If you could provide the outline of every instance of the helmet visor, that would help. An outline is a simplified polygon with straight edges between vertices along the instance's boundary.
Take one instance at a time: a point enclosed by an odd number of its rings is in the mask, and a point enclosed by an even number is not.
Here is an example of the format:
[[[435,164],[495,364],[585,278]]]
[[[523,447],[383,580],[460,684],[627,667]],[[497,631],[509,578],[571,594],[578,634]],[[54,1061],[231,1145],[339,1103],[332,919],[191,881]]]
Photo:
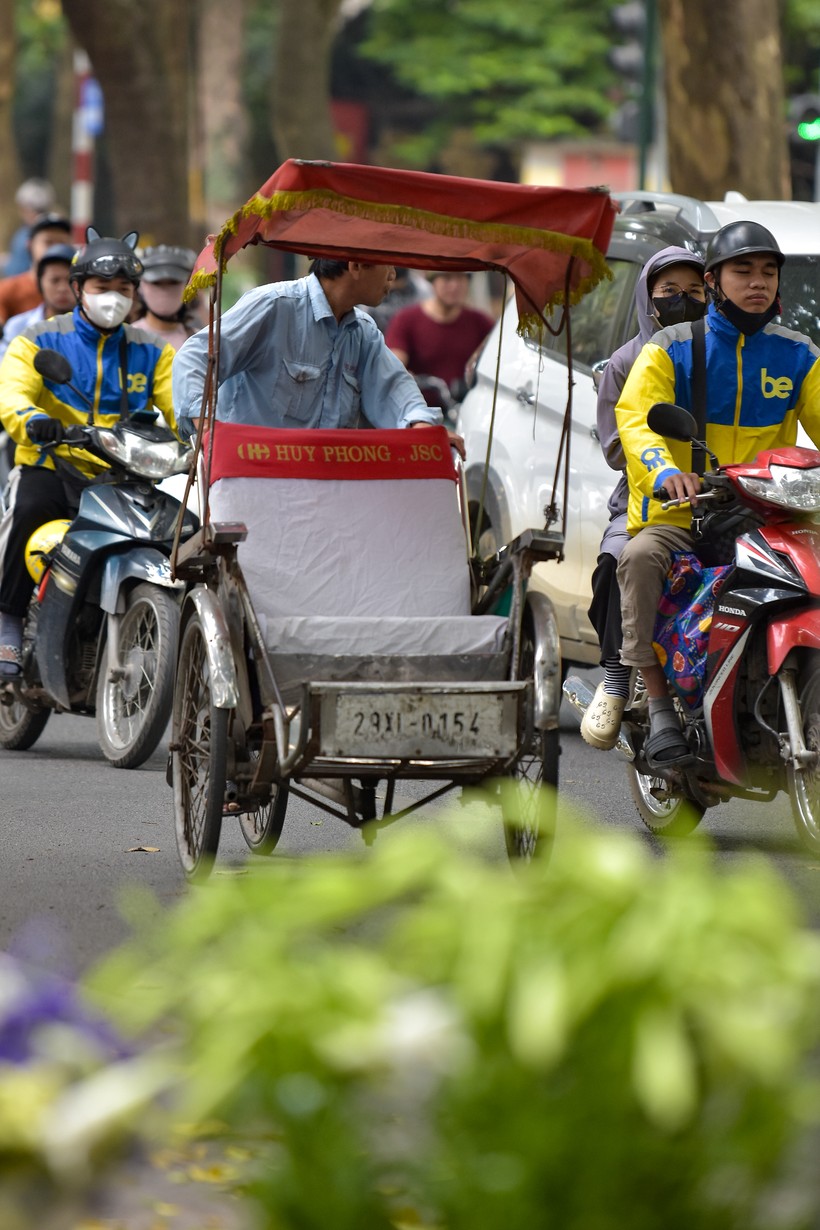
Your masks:
[[[141,261],[136,255],[108,254],[102,254],[93,258],[85,267],[83,271],[86,275],[107,278],[112,278],[120,275],[132,280],[139,280],[143,271],[143,265]]]

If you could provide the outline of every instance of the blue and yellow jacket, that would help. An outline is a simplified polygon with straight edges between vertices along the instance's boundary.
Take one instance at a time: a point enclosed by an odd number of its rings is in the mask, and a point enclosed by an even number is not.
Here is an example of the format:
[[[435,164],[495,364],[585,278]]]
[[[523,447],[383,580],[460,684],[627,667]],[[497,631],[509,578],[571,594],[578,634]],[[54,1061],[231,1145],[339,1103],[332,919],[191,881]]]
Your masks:
[[[814,443],[820,448],[820,350],[808,338],[772,322],[750,337],[743,334],[710,303],[706,317],[707,409],[706,443],[722,464],[749,461],[765,448],[795,444],[798,420]],[[672,471],[692,471],[691,445],[662,439],[646,426],[647,411],[657,402],[673,402],[692,411],[691,394],[692,354],[692,324],[684,323],[658,332],[642,349],[628,376],[615,411],[626,459],[629,484],[628,527],[632,535],[649,523],[689,525],[692,513],[686,508],[664,511],[651,494]]]
[[[120,340],[124,333],[127,344],[127,384],[129,413],[154,416],[157,408],[173,431],[177,432],[171,392],[171,373],[174,351],[159,335],[125,325],[108,334],[98,331],[77,309],[33,325],[11,341],[0,365],[0,422],[16,444],[15,463],[54,468],[51,458],[28,440],[25,423],[36,413],[59,419],[65,426],[88,423],[88,407],[67,385],[59,385],[43,379],[32,366],[39,349],[52,349],[62,354],[71,363],[73,374],[71,383],[93,403],[95,425],[112,426],[121,416]],[[105,465],[86,452],[61,446],[54,451],[90,477],[100,472]]]

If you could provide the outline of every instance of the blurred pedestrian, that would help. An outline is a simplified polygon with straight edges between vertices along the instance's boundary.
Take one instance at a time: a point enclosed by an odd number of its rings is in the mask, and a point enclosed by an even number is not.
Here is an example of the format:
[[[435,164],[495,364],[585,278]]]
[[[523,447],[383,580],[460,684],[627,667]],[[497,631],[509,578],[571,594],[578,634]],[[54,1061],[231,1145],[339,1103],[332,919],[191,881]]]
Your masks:
[[[30,228],[39,216],[55,209],[55,195],[53,187],[47,180],[39,178],[29,178],[19,186],[15,195],[15,200],[22,223],[14,233],[9,243],[8,255],[2,271],[3,277],[9,277],[26,271],[31,264],[28,246]]]
[[[429,298],[400,310],[390,321],[386,331],[386,344],[416,378],[434,377],[443,382],[456,400],[461,398],[465,365],[493,327],[494,319],[486,312],[467,306],[470,284],[470,274],[462,272],[435,271],[428,274],[433,292]],[[432,389],[425,393],[428,404],[441,405],[441,394]]]
[[[39,216],[30,228],[28,242],[30,267],[24,272],[0,280],[0,324],[4,325],[8,318],[37,306],[41,301],[41,294],[37,283],[36,270],[37,264],[48,248],[60,243],[69,243],[71,236],[71,221],[58,213],[47,213]]]

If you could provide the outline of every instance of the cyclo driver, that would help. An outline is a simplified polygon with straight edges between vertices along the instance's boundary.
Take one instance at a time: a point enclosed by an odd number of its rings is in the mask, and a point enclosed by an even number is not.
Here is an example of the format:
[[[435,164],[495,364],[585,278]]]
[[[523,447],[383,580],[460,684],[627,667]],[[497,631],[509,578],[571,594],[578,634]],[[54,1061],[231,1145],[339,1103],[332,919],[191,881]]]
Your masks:
[[[91,404],[94,424],[109,427],[122,417],[136,415],[155,419],[157,408],[177,435],[171,390],[172,347],[157,335],[125,324],[144,267],[134,251],[139,235],[132,231],[121,239],[105,238],[89,226],[86,247],[75,257],[69,273],[77,304],[72,311],[32,325],[11,342],[0,367],[0,421],[16,445],[15,467],[10,478],[8,509],[0,529],[0,677],[14,677],[20,672],[23,621],[33,587],[23,557],[28,538],[40,525],[75,513],[82,477],[91,478],[103,471],[105,464],[62,443],[67,426],[87,424]],[[71,365],[73,388],[44,379],[35,369],[34,358],[41,349],[52,349],[63,355]],[[55,446],[44,453],[39,446],[46,444]]]

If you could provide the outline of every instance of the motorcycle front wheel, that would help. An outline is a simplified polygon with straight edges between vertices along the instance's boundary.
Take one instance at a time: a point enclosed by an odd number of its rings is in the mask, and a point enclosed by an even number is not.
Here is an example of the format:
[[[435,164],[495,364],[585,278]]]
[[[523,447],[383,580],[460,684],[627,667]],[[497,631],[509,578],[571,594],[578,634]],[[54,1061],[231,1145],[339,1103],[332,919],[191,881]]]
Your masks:
[[[654,835],[666,837],[681,837],[689,835],[701,821],[705,809],[680,794],[672,794],[665,798],[657,798],[656,793],[668,791],[668,785],[662,777],[639,773],[631,764],[628,769],[630,792],[641,820]]]
[[[0,697],[0,747],[9,750],[26,750],[33,746],[42,733],[49,719],[51,712],[49,708],[32,708],[25,704],[16,693],[10,703],[6,704],[7,695]]]
[[[787,770],[788,788],[796,830],[803,846],[816,857],[820,856],[820,767],[797,768],[789,763]],[[808,751],[820,753],[820,657],[813,655],[801,673],[799,690],[803,737]]]
[[[204,631],[198,615],[194,614],[186,624],[182,636],[173,706],[171,767],[177,847],[183,869],[188,879],[194,881],[205,879],[210,873],[217,851],[221,832],[226,782],[228,710],[215,707]]]
[[[164,588],[148,583],[140,583],[128,594],[125,613],[120,620],[118,653],[122,670],[120,678],[111,679],[105,663],[100,671],[97,689],[96,710],[98,739],[104,755],[114,767],[133,768],[143,763],[154,751],[162,738],[170,715],[179,624],[179,607],[174,597]]]

